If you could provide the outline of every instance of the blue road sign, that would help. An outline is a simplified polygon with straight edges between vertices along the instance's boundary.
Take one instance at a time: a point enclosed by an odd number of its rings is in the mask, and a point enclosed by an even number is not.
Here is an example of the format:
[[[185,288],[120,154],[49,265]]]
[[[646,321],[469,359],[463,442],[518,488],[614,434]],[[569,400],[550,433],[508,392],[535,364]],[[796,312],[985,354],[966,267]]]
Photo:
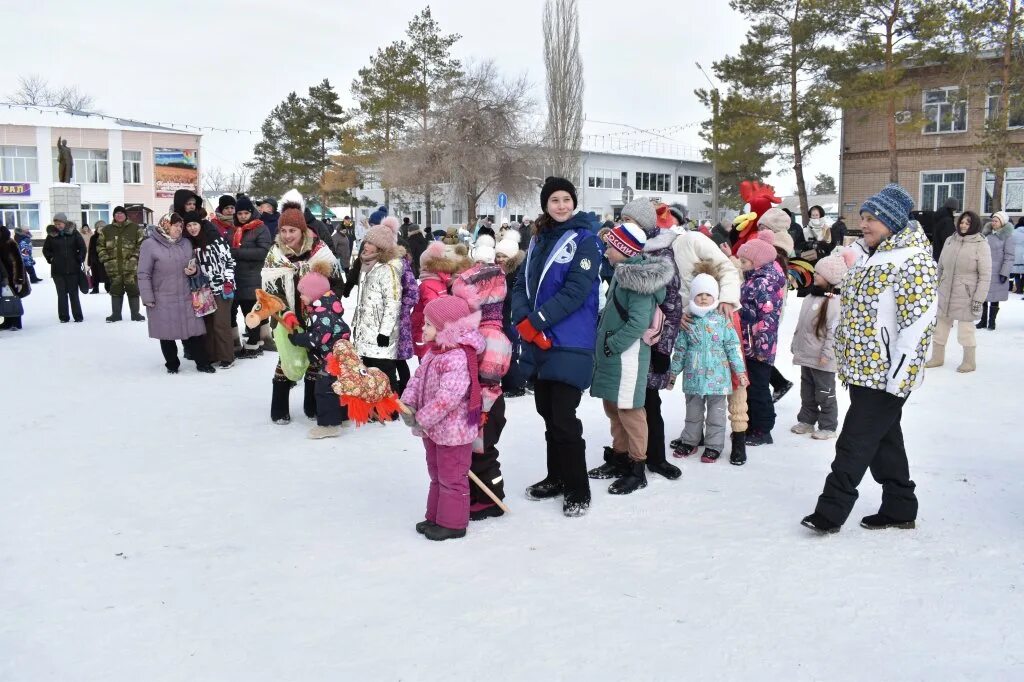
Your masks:
[[[508,202],[508,198],[506,193],[502,192],[497,195],[497,204],[498,208],[502,209],[506,208]]]

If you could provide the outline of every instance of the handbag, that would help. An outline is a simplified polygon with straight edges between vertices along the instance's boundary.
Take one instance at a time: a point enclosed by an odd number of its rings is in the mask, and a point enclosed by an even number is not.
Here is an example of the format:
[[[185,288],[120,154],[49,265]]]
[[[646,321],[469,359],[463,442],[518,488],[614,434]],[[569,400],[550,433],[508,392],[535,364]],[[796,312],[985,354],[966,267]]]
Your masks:
[[[194,275],[188,278],[192,297],[192,304],[194,313],[197,318],[204,317],[213,313],[217,310],[217,303],[208,279],[202,275]]]
[[[78,271],[78,287],[81,294],[87,294],[90,289],[90,283],[89,278],[85,272],[84,267]]]
[[[6,318],[11,317],[21,317],[24,313],[23,304],[19,297],[7,294],[0,296],[0,317]]]

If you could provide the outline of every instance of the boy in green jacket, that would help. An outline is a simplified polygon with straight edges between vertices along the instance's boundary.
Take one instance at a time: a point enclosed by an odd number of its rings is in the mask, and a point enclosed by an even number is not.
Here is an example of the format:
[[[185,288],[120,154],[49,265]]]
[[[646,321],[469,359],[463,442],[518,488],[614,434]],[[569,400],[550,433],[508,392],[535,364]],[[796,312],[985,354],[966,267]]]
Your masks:
[[[611,494],[628,494],[646,486],[645,466],[648,434],[644,407],[652,344],[656,342],[661,329],[652,329],[656,309],[665,297],[665,288],[675,274],[673,264],[667,258],[642,255],[647,236],[638,226],[628,223],[614,227],[604,238],[608,246],[605,256],[615,269],[599,323],[594,376],[590,392],[592,396],[602,399],[605,412],[610,419],[614,456],[628,458],[629,466],[626,474],[608,487]]]

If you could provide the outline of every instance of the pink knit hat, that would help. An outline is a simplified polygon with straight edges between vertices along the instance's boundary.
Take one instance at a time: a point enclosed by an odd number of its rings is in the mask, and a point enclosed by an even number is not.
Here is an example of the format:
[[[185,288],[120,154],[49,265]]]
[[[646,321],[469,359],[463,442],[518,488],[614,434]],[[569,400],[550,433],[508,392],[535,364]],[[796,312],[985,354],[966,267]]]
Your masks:
[[[856,260],[856,254],[852,251],[847,249],[833,254],[818,261],[815,265],[815,273],[820,275],[830,284],[834,286],[838,285]]]
[[[316,271],[312,271],[303,276],[297,284],[297,288],[300,293],[306,296],[311,300],[316,300],[330,290],[330,284],[328,278]]]
[[[381,225],[391,230],[397,239],[399,232],[400,224],[398,218],[393,216],[388,216],[381,221]]]
[[[364,238],[364,242],[371,244],[382,250],[392,250],[397,244],[396,234],[389,228],[382,224],[374,226],[368,229]]]
[[[740,247],[737,254],[738,258],[744,258],[750,261],[753,265],[755,270],[775,260],[778,255],[774,245],[774,236],[772,232],[768,230],[762,230],[757,233],[755,238],[747,242]]]
[[[448,295],[442,295],[427,304],[424,310],[425,319],[433,325],[439,332],[444,330],[448,325],[469,316],[471,311],[468,303],[460,297]]]

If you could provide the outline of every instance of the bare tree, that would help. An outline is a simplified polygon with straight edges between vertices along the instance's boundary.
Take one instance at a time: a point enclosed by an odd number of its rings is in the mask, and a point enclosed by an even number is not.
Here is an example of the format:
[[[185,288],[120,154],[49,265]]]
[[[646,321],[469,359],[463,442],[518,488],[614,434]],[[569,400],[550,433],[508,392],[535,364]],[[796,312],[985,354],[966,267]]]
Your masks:
[[[74,110],[88,110],[94,106],[94,98],[90,95],[81,92],[77,86],[69,86],[52,88],[46,79],[38,75],[19,76],[19,88],[5,99],[10,103],[30,105],[59,107]]]
[[[546,0],[543,21],[544,55],[547,83],[546,91],[547,107],[547,127],[545,144],[549,151],[549,162],[556,175],[578,182],[579,156],[582,141],[584,84],[582,60],[579,45],[579,18],[576,0]]]
[[[251,171],[243,165],[239,164],[231,172],[219,167],[214,167],[204,170],[202,178],[202,189],[204,196],[210,197],[225,194],[248,193],[250,183]]]

